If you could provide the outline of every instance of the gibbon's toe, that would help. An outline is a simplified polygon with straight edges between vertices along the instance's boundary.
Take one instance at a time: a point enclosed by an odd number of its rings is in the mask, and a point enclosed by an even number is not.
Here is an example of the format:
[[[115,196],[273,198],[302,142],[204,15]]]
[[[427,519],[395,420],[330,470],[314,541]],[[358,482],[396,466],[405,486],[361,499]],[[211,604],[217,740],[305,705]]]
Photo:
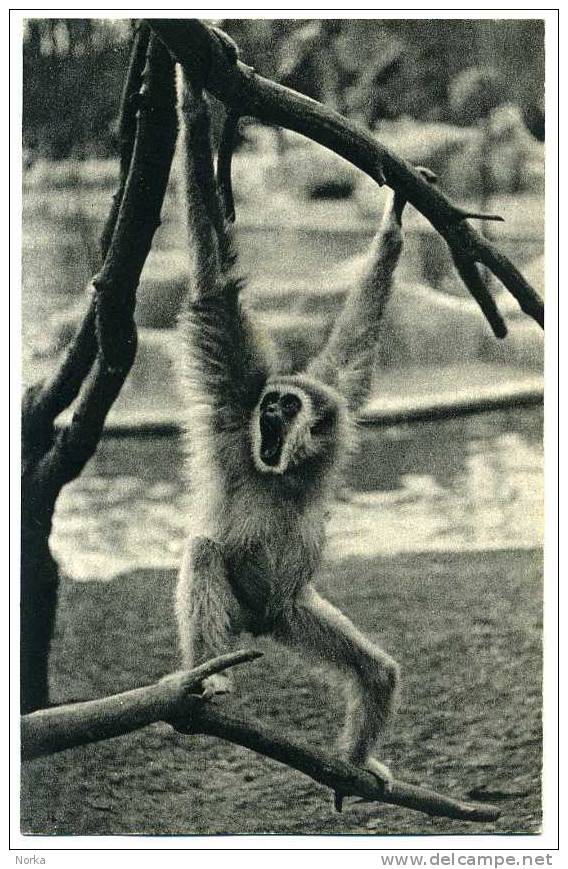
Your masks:
[[[390,793],[392,789],[394,778],[392,773],[389,768],[374,757],[370,756],[366,760],[364,764],[364,768],[373,774],[383,786],[385,793]]]
[[[214,674],[203,681],[202,686],[202,699],[209,700],[218,695],[228,694],[232,692],[233,688],[231,680],[227,675],[221,674]]]

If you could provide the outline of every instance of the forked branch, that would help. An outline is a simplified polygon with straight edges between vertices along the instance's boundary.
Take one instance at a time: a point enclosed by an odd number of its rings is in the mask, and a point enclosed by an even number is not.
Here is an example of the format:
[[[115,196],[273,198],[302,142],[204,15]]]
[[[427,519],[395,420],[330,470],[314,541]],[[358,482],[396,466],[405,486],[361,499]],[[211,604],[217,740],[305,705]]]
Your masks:
[[[41,390],[35,401],[36,411],[41,406],[50,419],[55,408],[59,413],[64,407],[63,399],[73,398],[83,381],[78,403],[69,426],[58,433],[50,449],[40,458],[34,470],[34,486],[54,500],[64,484],[78,475],[95,450],[108,412],[115,400],[134,361],[137,339],[133,316],[138,282],[156,230],[160,223],[160,214],[169,175],[177,132],[173,67],[170,55],[153,35],[149,39],[141,88],[125,93],[125,113],[129,120],[122,125],[123,145],[120,183],[102,239],[102,246],[105,256],[101,271],[93,279],[94,301],[66,359],[54,379]],[[143,54],[144,38],[140,34],[134,53],[128,82],[135,82]],[[132,125],[131,111],[135,112],[135,132]]]
[[[253,650],[239,650],[213,659],[190,671],[179,671],[167,676],[155,684],[94,700],[45,708],[21,717],[21,753],[23,761],[51,754],[77,746],[100,741],[129,733],[155,722],[176,718],[190,693],[199,692],[201,683],[205,678],[234,666],[260,657],[260,653]]]
[[[401,781],[394,781],[389,792],[370,772],[355,767],[335,756],[295,743],[261,724],[253,724],[225,715],[214,705],[198,696],[202,680],[212,674],[259,657],[260,652],[243,650],[216,658],[191,671],[174,673],[152,685],[96,700],[40,710],[21,717],[21,747],[23,761],[82,745],[126,734],[159,721],[169,723],[180,733],[189,735],[202,734],[214,736],[245,747],[297,770],[344,796],[358,796],[366,802],[383,802],[404,807],[435,816],[478,822],[489,822],[498,819],[499,810],[492,806],[460,801]]]
[[[98,349],[95,324],[96,314],[96,300],[93,294],[88,311],[67,351],[52,378],[29,393],[23,421],[30,430],[27,437],[24,431],[24,444],[34,438],[35,430],[40,429],[51,432],[55,418],[72,403],[78,394],[83,382],[94,363]],[[141,21],[137,26],[128,70],[122,94],[119,124],[120,162],[118,185],[101,236],[101,261],[104,261],[111,243],[124,193],[130,167],[136,134],[138,111],[140,107],[139,97],[147,55],[150,31]]]
[[[477,262],[484,265],[496,276],[517,300],[522,310],[543,327],[544,323],[544,302],[506,256],[467,222],[467,218],[498,219],[497,215],[482,215],[471,213],[454,204],[439,190],[429,185],[409,163],[397,156],[373,137],[368,131],[321,104],[280,84],[264,78],[235,58],[215,31],[199,20],[149,19],[148,24],[163,41],[178,62],[231,112],[238,116],[251,116],[265,123],[294,130],[332,150],[365,172],[379,184],[385,183],[398,192],[426,217],[447,243],[464,282],[482,309],[496,336],[504,337],[507,331],[505,323],[476,267]]]
[[[136,331],[133,317],[136,287],[157,226],[171,164],[177,129],[173,61],[162,43],[143,24],[138,28],[123,98],[121,125],[121,160],[119,186],[105,227],[101,244],[104,261],[100,274],[93,279],[94,295],[82,324],[53,378],[30,388],[24,397],[22,412],[22,518],[21,621],[21,710],[28,711],[46,706],[48,693],[47,662],[50,639],[54,630],[58,571],[49,549],[49,537],[55,503],[62,486],[77,476],[94,453],[108,413],[132,365],[136,350]],[[53,420],[78,397],[71,424],[56,434]]]

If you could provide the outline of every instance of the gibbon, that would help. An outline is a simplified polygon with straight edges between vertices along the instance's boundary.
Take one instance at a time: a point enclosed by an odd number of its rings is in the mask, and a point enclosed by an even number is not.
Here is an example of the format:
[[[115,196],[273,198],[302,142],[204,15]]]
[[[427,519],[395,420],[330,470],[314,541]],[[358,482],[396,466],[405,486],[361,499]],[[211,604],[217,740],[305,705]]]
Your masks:
[[[175,597],[183,666],[189,668],[227,650],[235,636],[244,631],[271,636],[313,664],[324,665],[337,675],[347,694],[347,712],[340,747],[349,762],[368,768],[388,787],[391,772],[373,755],[380,732],[394,709],[400,670],[392,658],[360,633],[347,617],[319,595],[312,583],[322,559],[327,507],[354,442],[356,417],[369,393],[379,325],[402,246],[401,221],[404,200],[392,193],[380,229],[372,244],[364,277],[351,292],[324,349],[302,373],[279,375],[267,344],[257,334],[239,298],[243,283],[238,275],[231,229],[225,222],[213,171],[208,108],[202,92],[182,75],[178,89],[184,141],[183,153],[187,217],[191,258],[189,290],[179,323],[182,388],[187,409],[188,471],[192,490],[191,533],[186,546]],[[204,697],[230,690],[230,676],[222,674],[204,680]]]

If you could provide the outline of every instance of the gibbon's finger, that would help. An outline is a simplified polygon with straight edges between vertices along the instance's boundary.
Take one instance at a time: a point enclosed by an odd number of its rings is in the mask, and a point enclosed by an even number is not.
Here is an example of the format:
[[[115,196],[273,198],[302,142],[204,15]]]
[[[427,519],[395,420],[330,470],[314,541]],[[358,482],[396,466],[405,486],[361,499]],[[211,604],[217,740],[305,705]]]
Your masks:
[[[432,184],[437,184],[438,180],[438,176],[430,169],[426,167],[418,165],[414,167],[416,171],[420,173],[426,181]]]
[[[235,64],[239,58],[239,50],[235,41],[224,31],[220,28],[214,25],[212,25],[210,29],[221,45],[229,61],[230,62]]]

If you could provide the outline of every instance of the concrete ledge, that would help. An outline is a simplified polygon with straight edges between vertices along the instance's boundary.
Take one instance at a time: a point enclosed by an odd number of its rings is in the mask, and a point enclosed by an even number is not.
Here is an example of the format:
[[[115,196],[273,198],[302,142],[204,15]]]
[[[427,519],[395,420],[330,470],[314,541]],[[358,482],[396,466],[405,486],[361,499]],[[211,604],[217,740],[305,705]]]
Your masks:
[[[500,383],[478,385],[471,387],[403,396],[388,395],[371,400],[361,416],[361,424],[368,426],[384,426],[428,420],[434,420],[524,406],[542,405],[544,394],[544,379],[537,375],[515,380],[508,379]],[[103,433],[103,437],[156,436],[169,436],[177,434],[182,430],[184,413],[179,407],[165,408],[150,408],[115,410],[110,414]],[[64,414],[58,423],[63,428],[67,423],[68,415]]]
[[[543,403],[544,391],[544,381],[542,377],[534,377],[521,381],[508,381],[480,388],[456,390],[452,393],[434,393],[405,397],[375,399],[370,402],[361,417],[361,423],[368,425],[383,425],[403,423],[421,420],[432,420],[521,406],[537,405]]]

